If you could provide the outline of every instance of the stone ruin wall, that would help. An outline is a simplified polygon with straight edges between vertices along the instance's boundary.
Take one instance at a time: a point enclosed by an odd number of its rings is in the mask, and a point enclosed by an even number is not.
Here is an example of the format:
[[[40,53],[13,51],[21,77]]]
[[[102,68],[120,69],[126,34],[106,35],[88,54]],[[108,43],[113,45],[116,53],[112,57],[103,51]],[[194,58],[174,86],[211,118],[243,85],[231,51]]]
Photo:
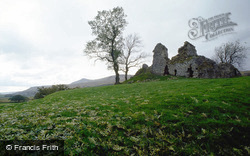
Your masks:
[[[168,50],[165,46],[160,43],[156,45],[155,49],[152,51],[154,52],[153,59],[153,63],[151,67],[151,71],[153,74],[160,75],[168,75],[179,76],[199,78],[227,78],[232,77],[241,76],[240,72],[233,65],[229,64],[216,64],[213,60],[206,58],[207,57],[197,55],[196,49],[193,45],[186,41],[183,46],[179,48],[178,52],[179,53],[170,60],[168,57]]]
[[[152,67],[152,73],[156,74],[157,75],[164,75],[164,70],[167,64],[168,58],[168,50],[165,46],[160,43],[158,43],[153,51],[154,52],[153,59],[154,57]]]
[[[188,61],[186,62],[173,64],[169,64],[168,67],[169,71],[169,75],[180,76],[190,77],[190,71],[189,73],[190,67],[191,65],[191,68],[193,71],[193,77],[197,77],[196,76],[198,77],[198,73],[197,70],[195,70],[193,69],[197,68],[195,64],[193,64],[193,61]]]

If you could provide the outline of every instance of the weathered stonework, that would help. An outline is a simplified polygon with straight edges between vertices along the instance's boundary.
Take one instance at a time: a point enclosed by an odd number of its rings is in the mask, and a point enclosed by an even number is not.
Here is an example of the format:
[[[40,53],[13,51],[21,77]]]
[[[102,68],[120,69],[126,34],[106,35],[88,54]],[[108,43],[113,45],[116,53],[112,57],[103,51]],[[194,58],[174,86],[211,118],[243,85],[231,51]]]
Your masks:
[[[195,46],[194,46],[188,42],[186,41],[185,41],[183,46],[178,49],[178,55],[176,56],[182,56],[187,57],[198,56],[197,53],[196,48],[195,50]]]
[[[162,75],[164,74],[164,70],[169,59],[168,58],[168,50],[165,46],[160,43],[158,43],[153,51],[154,55],[153,56],[153,62],[151,70],[152,73],[158,75]]]
[[[146,69],[144,70],[148,69],[148,65],[147,64],[143,64],[142,67],[142,69]]]
[[[207,57],[197,55],[197,51],[193,45],[186,41],[182,47],[178,49],[178,54],[175,56],[170,60],[168,57],[167,49],[164,45],[160,44],[157,44],[153,52],[154,52],[153,63],[151,71],[153,74],[162,75],[168,75],[183,76],[187,77],[206,78],[228,78],[232,77],[241,76],[241,75],[237,68],[230,64],[216,64],[213,60],[206,58]]]

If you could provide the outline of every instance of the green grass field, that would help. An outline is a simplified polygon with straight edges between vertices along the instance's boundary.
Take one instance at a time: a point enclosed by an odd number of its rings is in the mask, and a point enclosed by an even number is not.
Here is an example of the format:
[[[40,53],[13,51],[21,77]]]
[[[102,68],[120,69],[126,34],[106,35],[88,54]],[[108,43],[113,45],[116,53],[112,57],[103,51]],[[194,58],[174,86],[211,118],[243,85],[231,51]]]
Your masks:
[[[239,77],[241,78],[221,79],[198,79],[172,78],[149,82],[79,89],[58,92],[41,99],[18,104],[14,103],[4,104],[0,104],[0,140],[43,140],[58,139],[65,140],[65,155],[83,154],[88,155],[151,155],[250,155],[250,124],[249,120],[250,114],[249,110],[250,106],[250,77]]]

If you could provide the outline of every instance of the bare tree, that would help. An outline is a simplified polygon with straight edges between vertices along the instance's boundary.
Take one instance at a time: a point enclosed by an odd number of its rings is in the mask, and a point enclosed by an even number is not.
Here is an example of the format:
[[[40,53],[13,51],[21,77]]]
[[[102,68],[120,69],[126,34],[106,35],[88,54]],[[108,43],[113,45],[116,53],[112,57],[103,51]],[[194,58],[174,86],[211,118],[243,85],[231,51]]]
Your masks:
[[[239,41],[234,41],[236,42],[228,42],[220,46],[215,48],[215,54],[212,59],[218,63],[229,63],[233,65],[238,67],[242,67],[242,65],[245,59],[246,59],[246,55],[247,49],[245,46],[241,45]]]
[[[98,10],[98,15],[96,16],[94,20],[88,22],[88,23],[91,27],[92,31],[92,34],[96,36],[94,40],[87,42],[87,44],[84,51],[86,55],[87,55],[91,58],[96,58],[96,60],[100,60],[106,62],[108,66],[108,69],[113,69],[115,73],[116,77],[115,80],[115,84],[119,84],[119,63],[118,61],[121,56],[122,49],[123,43],[123,39],[122,34],[124,29],[127,24],[126,19],[125,21],[126,14],[125,16],[124,11],[122,7],[117,7],[112,10],[105,11],[107,10],[99,11]]]
[[[121,64],[123,64],[124,65],[122,69],[121,70],[125,72],[125,80],[127,80],[127,78],[128,72],[130,68],[135,67],[141,64],[142,59],[146,57],[147,56],[143,54],[140,48],[142,47],[142,42],[140,38],[137,34],[131,34],[127,36],[124,41],[124,51],[123,49]]]

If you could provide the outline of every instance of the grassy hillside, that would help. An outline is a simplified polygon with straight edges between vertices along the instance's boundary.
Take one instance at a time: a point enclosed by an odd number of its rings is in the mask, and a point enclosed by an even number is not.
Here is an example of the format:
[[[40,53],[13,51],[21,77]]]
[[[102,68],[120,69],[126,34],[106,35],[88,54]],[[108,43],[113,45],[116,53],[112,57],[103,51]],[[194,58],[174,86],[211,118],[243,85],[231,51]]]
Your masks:
[[[250,77],[239,77],[241,78],[221,79],[177,79],[138,83],[99,87],[78,89],[58,92],[48,96],[43,99],[20,104],[0,104],[0,140],[11,140],[18,139],[22,140],[37,139],[42,140],[57,139],[61,139],[65,140],[65,154],[75,154],[84,153],[87,155],[97,154],[122,155],[185,155],[250,155],[250,124],[249,120],[250,114],[249,110],[250,92]]]

